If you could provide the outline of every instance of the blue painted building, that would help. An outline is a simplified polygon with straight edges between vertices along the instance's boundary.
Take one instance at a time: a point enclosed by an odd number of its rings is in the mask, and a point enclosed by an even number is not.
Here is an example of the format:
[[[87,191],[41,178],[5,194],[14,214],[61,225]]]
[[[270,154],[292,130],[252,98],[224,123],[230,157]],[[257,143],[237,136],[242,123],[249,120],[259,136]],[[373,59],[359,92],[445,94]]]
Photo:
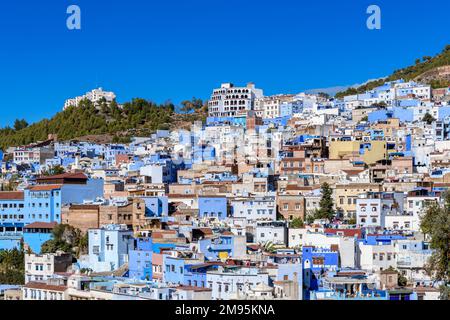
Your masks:
[[[152,268],[153,242],[151,238],[137,238],[136,241],[136,248],[129,251],[129,277],[142,280],[152,280]]]
[[[163,282],[166,284],[174,284],[183,285],[185,282],[185,275],[190,266],[194,263],[189,259],[180,258],[167,255],[163,255]]]
[[[55,222],[50,223],[42,222],[35,222],[25,226],[23,233],[23,238],[25,245],[31,249],[33,253],[37,254],[41,254],[41,248],[42,244],[53,238],[52,232],[53,228],[58,224]]]
[[[269,126],[267,125],[273,124],[277,126],[287,126],[289,119],[290,121],[291,116],[283,116],[285,117],[269,118],[263,119],[263,122],[264,126]]]
[[[324,248],[308,246],[304,246],[302,249],[303,276],[304,282],[308,290],[315,290],[319,289],[321,276],[327,271],[336,271],[339,266],[339,252],[334,248]]]
[[[219,220],[227,219],[227,197],[198,197],[199,213],[199,218],[215,218]]]
[[[9,249],[18,247],[22,238],[26,244],[36,253],[40,253],[40,249],[42,244],[51,238],[51,231],[56,223],[61,223],[61,186],[55,185],[43,185],[31,187],[22,192],[1,192],[0,195],[0,249]],[[43,227],[36,228],[26,227],[36,223]]]
[[[246,116],[242,116],[238,117],[208,117],[206,121],[206,125],[208,126],[225,125],[236,125],[244,127],[246,126]]]
[[[144,200],[145,204],[145,216],[148,217],[163,217],[168,216],[168,198],[165,196],[160,196],[156,197],[140,197]]]
[[[215,160],[216,156],[215,148],[209,145],[205,145],[201,144],[203,145],[195,145],[193,149],[193,159],[194,163],[201,163],[205,161],[211,161]]]
[[[199,263],[187,266],[184,278],[184,285],[189,286],[198,287],[202,287],[206,288],[208,285],[206,279],[207,271],[212,270],[217,270],[218,266],[223,264],[219,263],[214,263],[208,262],[210,263]]]

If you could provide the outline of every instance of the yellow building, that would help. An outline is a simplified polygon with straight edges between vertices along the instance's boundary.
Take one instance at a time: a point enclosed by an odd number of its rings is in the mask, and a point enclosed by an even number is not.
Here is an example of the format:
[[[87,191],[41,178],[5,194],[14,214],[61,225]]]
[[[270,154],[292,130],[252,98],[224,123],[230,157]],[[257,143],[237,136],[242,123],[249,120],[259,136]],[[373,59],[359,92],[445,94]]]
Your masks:
[[[367,192],[381,192],[383,187],[379,184],[373,183],[350,183],[348,184],[336,184],[334,191],[334,200],[336,209],[342,210],[347,217],[354,217],[356,212],[356,201],[359,195],[364,194]]]
[[[373,125],[372,124],[372,129],[381,130],[383,131],[385,137],[390,139],[394,137],[395,133],[400,129],[400,120],[397,118],[391,118],[384,121],[380,121]]]
[[[387,146],[386,141],[371,141],[367,142],[359,141],[331,141],[329,149],[329,159],[361,159],[365,163],[369,165],[374,164],[378,161],[382,160],[387,158]]]

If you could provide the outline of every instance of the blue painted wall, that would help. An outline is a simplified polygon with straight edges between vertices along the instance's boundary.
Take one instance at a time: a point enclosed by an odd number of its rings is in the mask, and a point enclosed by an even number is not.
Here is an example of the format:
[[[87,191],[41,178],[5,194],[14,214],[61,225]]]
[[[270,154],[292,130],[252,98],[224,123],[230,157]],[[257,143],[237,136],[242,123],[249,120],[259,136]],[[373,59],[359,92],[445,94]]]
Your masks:
[[[222,220],[227,218],[227,201],[226,197],[199,197],[199,217],[202,218],[206,217],[209,218],[216,218]]]

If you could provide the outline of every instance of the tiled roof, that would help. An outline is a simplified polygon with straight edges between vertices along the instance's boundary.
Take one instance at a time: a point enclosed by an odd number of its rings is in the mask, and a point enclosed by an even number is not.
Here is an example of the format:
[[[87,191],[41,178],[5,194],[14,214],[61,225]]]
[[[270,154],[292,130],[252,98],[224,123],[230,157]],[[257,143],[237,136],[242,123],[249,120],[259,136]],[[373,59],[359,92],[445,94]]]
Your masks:
[[[26,229],[36,228],[39,229],[52,229],[58,224],[55,222],[48,223],[46,222],[35,222],[25,226]]]
[[[47,176],[38,178],[38,180],[41,179],[47,180],[50,179],[87,179],[87,176],[83,173],[65,173],[61,174],[52,176]]]
[[[28,190],[33,191],[49,191],[61,189],[61,185],[39,185],[35,186],[32,186],[27,188]]]
[[[24,198],[24,192],[0,192],[0,200],[23,200]]]
[[[27,288],[43,290],[56,291],[60,291],[62,292],[66,290],[68,288],[65,286],[53,285],[49,285],[45,283],[37,282],[29,282],[23,287]]]

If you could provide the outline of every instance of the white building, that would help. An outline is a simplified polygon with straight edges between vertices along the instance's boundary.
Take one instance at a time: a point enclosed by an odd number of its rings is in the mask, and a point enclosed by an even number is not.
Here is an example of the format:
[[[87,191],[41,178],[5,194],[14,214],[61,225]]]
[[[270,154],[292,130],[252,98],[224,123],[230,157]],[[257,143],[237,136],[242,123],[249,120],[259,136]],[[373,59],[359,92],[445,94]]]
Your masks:
[[[356,238],[352,237],[345,237],[333,235],[327,235],[323,233],[316,233],[308,232],[303,235],[302,240],[302,246],[327,247],[331,245],[337,245],[339,250],[340,264],[341,268],[355,268],[359,267],[359,257],[356,242]]]
[[[425,208],[428,203],[439,202],[439,197],[431,195],[408,195],[406,199],[406,206],[405,210],[407,214],[412,217],[411,221],[412,223],[410,229],[414,231],[420,231],[420,225],[421,217],[424,213]]]
[[[231,297],[236,296],[236,292],[241,296],[247,295],[252,293],[252,289],[262,283],[268,286],[269,282],[269,274],[260,270],[257,268],[227,268],[219,267],[218,271],[208,271],[206,275],[206,281],[209,288],[212,289],[212,300],[230,300]]]
[[[396,268],[397,264],[397,256],[396,249],[393,244],[378,244],[374,245],[370,244],[365,244],[361,242],[359,244],[360,256],[360,260],[361,268],[371,272],[375,272],[385,270],[391,267]]]
[[[230,117],[238,115],[240,113],[247,111],[254,110],[255,106],[255,99],[262,98],[264,92],[260,89],[256,89],[254,84],[250,83],[245,87],[236,87],[231,83],[223,83],[219,89],[215,89],[208,103],[209,115],[211,117]]]
[[[396,250],[397,256],[397,269],[407,278],[409,282],[415,285],[420,285],[424,284],[428,285],[432,283],[432,280],[425,270],[425,267],[432,254],[432,250],[430,249],[428,244],[420,240],[414,240],[407,239],[403,240],[396,240],[392,242]]]
[[[308,229],[304,228],[289,228],[288,231],[288,247],[290,248],[294,248],[299,247],[302,245],[302,241],[304,236],[308,231]]]
[[[282,106],[287,107],[286,103],[289,103],[293,101],[293,95],[275,95],[277,96],[264,97],[257,99],[255,103],[255,111],[257,116],[267,119],[271,119],[276,118],[283,116]]]
[[[288,230],[284,221],[276,221],[272,222],[258,222],[255,231],[255,239],[257,243],[265,243],[269,241],[275,245],[287,245],[288,241],[287,237],[288,235]]]
[[[127,225],[108,225],[100,229],[92,229],[88,231],[89,247],[89,253],[88,260],[80,260],[80,267],[90,269],[96,272],[112,271],[116,270],[128,262],[128,251],[134,248],[133,231],[127,229]]]
[[[399,213],[403,213],[403,206],[404,198],[402,193],[374,193],[362,196],[356,200],[356,212],[357,224],[362,227],[379,227],[384,228],[386,225],[386,216],[390,214]]]
[[[34,147],[36,148],[30,147],[19,147],[14,150],[14,156],[13,161],[17,164],[44,164],[46,160],[54,157],[55,152],[52,147]]]
[[[25,283],[32,282],[44,282],[54,277],[55,272],[66,272],[68,267],[70,267],[72,263],[72,254],[57,253],[55,254],[45,254],[41,255],[31,254],[25,254]]]
[[[147,165],[140,168],[140,175],[144,177],[146,177],[146,181],[147,183],[151,183],[160,184],[165,182],[165,176],[167,176],[167,169],[165,166],[157,165]]]
[[[64,107],[64,110],[71,106],[77,107],[80,102],[85,99],[89,100],[94,103],[98,103],[101,99],[105,99],[108,102],[112,102],[116,97],[115,93],[103,91],[103,89],[102,88],[98,88],[86,93],[85,95],[80,96],[70,99],[66,100]]]
[[[28,282],[22,289],[22,299],[25,300],[67,300],[67,287],[63,285],[59,284],[50,284],[39,282]]]
[[[244,218],[248,221],[257,221],[261,220],[274,221],[276,220],[276,203],[274,197],[262,197],[256,198],[248,198],[236,199],[231,202],[231,204],[233,211],[233,217],[238,218]]]
[[[417,222],[414,222],[414,217],[408,214],[404,214],[400,215],[396,214],[394,215],[386,215],[385,218],[385,228],[389,230],[404,230],[413,231],[413,225],[417,229]]]

